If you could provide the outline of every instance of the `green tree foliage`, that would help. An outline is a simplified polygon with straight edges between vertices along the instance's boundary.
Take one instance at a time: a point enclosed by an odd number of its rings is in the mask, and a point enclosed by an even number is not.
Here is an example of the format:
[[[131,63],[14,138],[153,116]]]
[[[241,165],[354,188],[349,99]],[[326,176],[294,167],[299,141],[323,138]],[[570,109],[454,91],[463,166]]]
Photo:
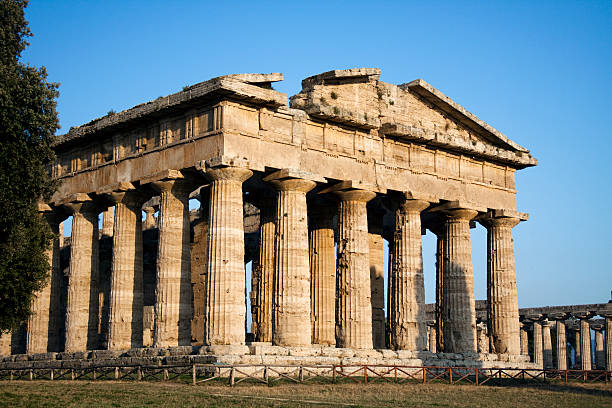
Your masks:
[[[4,331],[15,327],[28,318],[33,294],[46,284],[50,267],[45,252],[53,236],[47,224],[38,213],[37,203],[41,199],[49,199],[55,188],[55,183],[47,172],[54,157],[50,144],[58,125],[55,99],[58,95],[57,84],[46,82],[46,69],[28,66],[20,61],[22,51],[29,45],[26,38],[32,35],[28,27],[24,11],[28,0],[0,0],[0,331]]]

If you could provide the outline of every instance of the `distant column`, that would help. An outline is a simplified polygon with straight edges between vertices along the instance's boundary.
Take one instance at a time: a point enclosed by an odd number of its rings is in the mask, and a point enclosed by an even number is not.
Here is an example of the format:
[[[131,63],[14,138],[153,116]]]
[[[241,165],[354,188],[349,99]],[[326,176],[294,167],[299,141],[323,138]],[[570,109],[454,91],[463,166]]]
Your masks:
[[[508,216],[504,211],[489,211],[488,216],[479,220],[487,229],[487,304],[488,324],[491,352],[518,355],[520,351],[520,328],[516,280],[515,261],[512,230],[521,220],[518,213]],[[527,215],[520,214],[524,219]]]
[[[604,336],[603,331],[604,325],[594,325],[593,327],[595,334],[595,361],[594,368],[600,370],[605,369],[605,357]]]
[[[382,227],[382,219],[384,215],[384,211],[378,209],[368,208],[369,255],[370,263],[370,278],[371,292],[372,314],[372,328],[373,346],[376,350],[385,348],[385,329],[386,325],[384,308],[385,304],[384,288],[385,284],[384,273],[384,261]]]
[[[543,365],[544,369],[549,369],[553,368],[553,356],[552,352],[551,329],[551,323],[547,320],[541,321],[542,327],[543,353]]]
[[[437,220],[428,227],[437,237],[436,256],[436,293],[435,310],[436,336],[436,342],[437,350],[444,350],[443,326],[442,311],[442,307],[443,291],[444,287],[443,282],[443,271],[444,259],[443,255],[446,245],[443,222],[441,220]]]
[[[113,236],[114,211],[112,207],[109,208],[102,212],[102,235],[105,236]]]
[[[575,315],[580,319],[580,340],[581,370],[592,370],[591,355],[591,340],[589,319],[592,317],[592,313],[579,313]]]
[[[605,318],[605,335],[606,333],[605,342],[605,347],[606,367],[605,365],[607,371],[612,371],[612,313],[603,315]]]
[[[99,209],[86,194],[77,194],[64,204],[73,217],[71,241],[70,268],[68,280],[68,293],[66,309],[65,336],[65,351],[70,352],[90,350],[98,348],[98,316],[99,310],[98,283],[98,219]]]
[[[574,338],[574,354],[575,358],[574,365],[574,369],[581,369],[582,365],[581,352],[581,339],[580,324],[578,321],[578,327],[573,330]]]
[[[556,360],[555,368],[559,370],[567,370],[567,340],[566,333],[565,320],[567,316],[563,312],[562,314],[552,315],[548,317],[557,321],[555,326],[556,330],[556,340],[555,345],[557,362]]]
[[[320,199],[315,199],[309,203],[309,248],[311,279],[312,337],[312,344],[335,345],[335,311],[336,277],[335,247],[333,218],[336,212],[336,204]]]
[[[421,231],[421,211],[429,206],[429,202],[416,199],[409,199],[405,194],[396,201],[394,238],[392,243],[394,250],[393,264],[390,271],[388,293],[390,299],[389,316],[390,341],[392,349],[418,351],[427,349],[424,289]]]
[[[145,213],[145,219],[143,225],[143,230],[147,230],[152,229],[156,227],[156,221],[154,215],[155,211],[155,207],[146,207],[142,209]]]
[[[538,368],[543,368],[543,359],[544,361],[543,352],[542,325],[540,320],[534,320],[533,323],[533,342],[534,362]]]
[[[325,191],[333,192],[339,200],[338,220],[337,275],[336,340],[337,347],[343,347],[361,349],[372,349],[372,318],[370,278],[369,267],[369,247],[366,203],[376,196],[374,192],[355,188],[351,182],[343,182]]]
[[[210,188],[209,223],[209,232],[207,256],[207,283],[206,290],[204,343],[208,345],[239,345],[245,343],[245,289],[244,250],[243,201],[242,184],[253,174],[248,168],[231,166],[215,162],[206,162],[206,175],[212,180]]]
[[[283,346],[297,346],[310,345],[312,340],[311,322],[310,275],[309,259],[307,209],[306,193],[313,189],[316,185],[316,177],[302,172],[286,169],[275,172],[263,179],[276,187],[277,192],[275,248],[274,284],[273,301],[273,329],[272,338],[273,344]]]
[[[489,338],[487,330],[487,325],[484,323],[478,323],[477,326],[477,349],[478,353],[490,353],[489,344]]]
[[[437,344],[436,327],[435,323],[432,322],[432,324],[429,324],[429,351],[433,353],[437,353]]]
[[[528,346],[528,333],[526,325],[525,321],[524,323],[523,321],[520,327],[521,345],[521,354],[524,355],[529,355]]]
[[[31,308],[32,315],[28,318],[26,340],[26,353],[30,354],[37,353],[45,353],[49,351],[59,351],[57,342],[59,335],[59,321],[61,286],[63,277],[61,276],[59,266],[59,223],[60,219],[47,204],[39,204],[39,212],[45,219],[50,227],[52,233],[57,235],[53,238],[50,247],[46,250],[46,254],[50,267],[50,271],[49,276],[43,288],[33,296]]]
[[[180,171],[170,169],[155,175],[145,180],[141,180],[141,184],[149,183],[160,195],[159,220],[158,224],[159,234],[156,276],[156,297],[154,311],[153,347],[171,347],[191,344],[192,295],[191,278],[190,231],[189,206],[189,194],[196,187],[183,177]]]

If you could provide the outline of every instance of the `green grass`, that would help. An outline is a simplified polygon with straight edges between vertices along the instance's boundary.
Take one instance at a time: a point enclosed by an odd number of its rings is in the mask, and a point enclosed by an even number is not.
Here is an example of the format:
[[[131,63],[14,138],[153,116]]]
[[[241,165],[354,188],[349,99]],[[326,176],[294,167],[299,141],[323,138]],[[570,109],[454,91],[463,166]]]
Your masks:
[[[0,385],[0,407],[123,407],[127,406],[142,407],[194,407],[198,406],[217,407],[235,406],[240,407],[297,407],[320,406],[389,407],[401,406],[446,407],[466,406],[473,407],[553,407],[557,406],[572,407],[612,407],[612,384],[557,383],[499,387],[485,386],[434,384],[304,384],[296,385],[283,383],[271,387],[264,385],[240,384],[232,388],[224,385],[191,385],[165,382],[161,383],[66,381],[2,381]]]

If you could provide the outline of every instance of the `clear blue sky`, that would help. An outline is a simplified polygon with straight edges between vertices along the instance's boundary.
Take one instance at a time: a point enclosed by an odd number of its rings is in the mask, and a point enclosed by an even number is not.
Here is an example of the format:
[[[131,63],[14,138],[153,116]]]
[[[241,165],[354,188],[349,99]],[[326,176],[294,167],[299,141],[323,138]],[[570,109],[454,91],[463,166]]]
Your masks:
[[[54,1],[33,0],[26,13],[34,36],[23,58],[28,63],[47,66],[50,80],[61,83],[58,107],[62,127],[59,134],[113,110],[119,111],[219,75],[247,72],[283,72],[286,80],[275,88],[290,95],[299,92],[301,78],[329,70],[356,67],[380,67],[383,81],[399,84],[421,77],[521,145],[528,147],[541,164],[517,173],[518,210],[530,213],[530,220],[514,228],[520,306],[607,302],[612,288],[612,223],[609,210],[612,200],[609,97],[612,93],[612,1],[574,2],[552,1],[504,2],[303,2],[305,5],[266,2]],[[472,232],[476,298],[486,298],[486,231],[480,226]],[[427,302],[432,302],[435,241],[430,233],[424,237],[425,274]]]

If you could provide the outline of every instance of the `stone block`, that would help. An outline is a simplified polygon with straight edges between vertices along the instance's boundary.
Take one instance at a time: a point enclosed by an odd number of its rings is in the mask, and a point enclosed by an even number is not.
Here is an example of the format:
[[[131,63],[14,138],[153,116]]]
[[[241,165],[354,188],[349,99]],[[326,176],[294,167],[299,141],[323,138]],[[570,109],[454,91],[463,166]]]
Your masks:
[[[290,356],[314,356],[321,355],[321,347],[319,346],[303,346],[297,347],[293,346],[295,347],[287,347]]]
[[[394,359],[398,359],[398,354],[396,351],[388,349],[380,349],[378,350],[377,350],[382,356],[385,360]]]
[[[249,345],[250,354],[257,355],[289,355],[289,349],[285,347],[277,346],[272,346],[271,343],[266,343],[262,342],[261,344],[255,345]]]
[[[191,359],[192,363],[199,364],[211,364],[215,362],[217,360],[215,356],[211,355],[194,355],[196,356],[191,356]]]
[[[29,360],[33,361],[48,360],[55,360],[56,354],[56,353],[51,352],[49,353],[40,353],[30,354],[29,356]]]
[[[335,357],[339,358],[352,357],[355,355],[355,351],[353,349],[347,348],[324,347],[322,347],[321,350],[321,355],[325,357]]]
[[[200,354],[211,354],[223,356],[226,355],[242,355],[249,354],[249,347],[245,345],[212,345],[210,346],[203,346],[199,351]]]
[[[190,355],[175,355],[173,356],[168,356],[163,359],[163,364],[170,365],[174,365],[191,364],[191,362]]]
[[[124,353],[123,351],[111,350],[94,350],[91,357],[93,359],[114,359],[118,358]]]
[[[174,356],[191,355],[194,351],[194,347],[192,346],[178,346],[174,347],[170,347],[167,349],[167,353],[166,355]],[[199,346],[195,349],[199,350]]]

